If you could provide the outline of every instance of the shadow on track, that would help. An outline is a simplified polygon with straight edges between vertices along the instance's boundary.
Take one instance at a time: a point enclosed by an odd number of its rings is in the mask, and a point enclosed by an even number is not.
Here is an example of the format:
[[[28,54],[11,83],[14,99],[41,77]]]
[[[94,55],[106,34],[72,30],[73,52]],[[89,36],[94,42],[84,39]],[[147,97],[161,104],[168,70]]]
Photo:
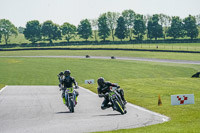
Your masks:
[[[68,113],[72,113],[70,111],[66,111],[64,112],[56,112],[56,114],[61,114]]]
[[[94,115],[97,116],[113,116],[122,115],[120,114],[107,114],[103,115]]]

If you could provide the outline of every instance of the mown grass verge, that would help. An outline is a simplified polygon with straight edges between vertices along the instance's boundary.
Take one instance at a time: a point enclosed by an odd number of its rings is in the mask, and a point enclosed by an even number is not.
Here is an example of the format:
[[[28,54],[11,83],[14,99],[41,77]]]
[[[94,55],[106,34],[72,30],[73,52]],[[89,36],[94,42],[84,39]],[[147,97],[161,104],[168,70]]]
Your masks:
[[[0,51],[0,56],[36,56],[34,55],[41,56],[54,56],[68,56],[66,55],[75,56],[83,56],[87,55],[94,56],[108,56],[125,57],[138,57],[149,58],[168,59],[187,60],[194,60],[199,61],[200,59],[200,54],[198,53],[182,53],[164,52],[160,52],[136,51],[111,50],[26,50],[24,51]]]
[[[170,121],[162,124],[154,125],[140,128],[112,131],[113,132],[121,132],[125,133],[138,132],[148,132],[152,133],[165,132],[199,132],[200,128],[199,126],[200,120],[199,109],[200,111],[200,79],[190,78],[192,74],[199,70],[199,65],[190,65],[166,63],[139,62],[135,61],[127,61],[95,59],[83,59],[61,58],[0,58],[0,84],[13,85],[58,85],[57,74],[62,70],[70,69],[74,78],[78,81],[79,85],[87,88],[96,93],[97,84],[91,85],[85,85],[83,80],[90,79],[95,79],[95,81],[100,77],[104,77],[105,79],[119,84],[125,91],[125,96],[128,101],[132,103],[162,114],[169,116],[171,119]],[[175,94],[195,94],[195,105],[171,106],[170,101],[170,95]],[[161,96],[162,106],[157,105],[159,93]]]

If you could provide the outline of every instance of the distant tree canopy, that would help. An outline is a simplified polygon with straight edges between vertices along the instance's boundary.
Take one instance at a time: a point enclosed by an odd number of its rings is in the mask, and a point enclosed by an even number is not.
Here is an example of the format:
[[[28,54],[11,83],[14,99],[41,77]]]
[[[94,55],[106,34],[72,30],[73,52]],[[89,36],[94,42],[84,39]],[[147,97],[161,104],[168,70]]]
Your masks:
[[[168,29],[167,34],[167,36],[173,37],[175,39],[180,37],[184,37],[185,33],[184,32],[184,26],[182,21],[177,15],[176,17],[172,17],[172,21],[171,25]]]
[[[78,34],[81,38],[86,39],[86,42],[90,36],[91,38],[92,36],[92,29],[91,24],[88,19],[84,19],[86,20],[82,20],[78,26],[78,30],[77,28]]]
[[[158,21],[159,23],[159,18],[158,14],[154,14],[156,15],[153,15],[152,19],[148,21],[147,30],[148,28],[148,38],[153,39],[151,38],[155,38],[156,41],[158,37],[159,38],[163,37],[163,32],[162,25],[159,24]]]
[[[137,14],[134,21],[134,26],[133,33],[137,36],[136,39],[137,40],[142,40],[145,34],[146,28],[145,21],[144,23],[143,15]]]
[[[122,42],[122,38],[123,40],[125,38],[127,33],[127,29],[125,25],[125,21],[123,17],[121,16],[120,16],[117,21],[117,26],[115,32],[115,36],[118,37]]]
[[[96,19],[92,19],[91,21],[91,25],[93,29],[95,40],[96,41],[97,41],[97,37],[98,27],[98,20]]]
[[[2,39],[1,31],[0,33],[0,44],[1,42],[1,37]]]
[[[77,29],[75,28],[77,27],[71,24],[66,22],[67,23],[65,23],[61,26],[61,30],[62,34],[69,43],[70,39],[75,38]]]
[[[103,14],[99,16],[101,17],[98,18],[98,33],[99,37],[105,41],[106,38],[110,36],[110,28],[108,27],[107,20],[108,22],[106,14]]]
[[[134,24],[135,14],[136,13],[132,10],[131,9],[127,10],[124,10],[122,13],[122,15],[124,19],[127,30],[128,33],[126,34],[130,41],[131,39],[132,41],[132,32]]]
[[[199,33],[196,23],[196,18],[193,16],[190,15],[183,20],[184,24],[184,30],[186,31],[186,35],[192,39],[193,39],[197,37]]]
[[[9,20],[4,19],[0,19],[0,42],[5,41],[5,44],[8,44],[10,36],[18,36],[18,32],[24,34],[25,38],[33,43],[40,41],[48,41],[53,44],[53,40],[64,39],[68,42],[72,39],[78,36],[86,40],[86,41],[94,36],[94,40],[97,41],[100,39],[105,42],[107,38],[112,37],[113,42],[116,37],[122,41],[123,39],[136,40],[143,40],[144,36],[147,35],[147,39],[153,39],[157,40],[159,38],[170,39],[174,39],[187,37],[191,38],[191,40],[196,38],[199,36],[200,26],[200,14],[195,16],[189,15],[188,17],[181,19],[180,17],[176,16],[171,17],[167,15],[163,14],[144,15],[136,14],[132,9],[122,11],[122,13],[112,12],[109,11],[100,15],[97,19],[90,19],[90,21],[87,19],[82,20],[78,26],[65,22],[64,24],[60,26],[54,23],[50,20],[44,22],[44,23],[40,24],[38,20],[34,20],[27,22],[26,26],[25,28],[21,27],[16,28]]]
[[[9,37],[13,35],[17,36],[18,34],[17,28],[13,25],[15,24],[13,24],[8,20],[4,19],[0,19],[0,33],[3,38],[4,38],[6,45],[8,44],[9,38]]]
[[[120,15],[119,13],[111,12],[107,12],[106,17],[107,15],[107,23],[109,28],[111,32],[111,36],[112,36],[114,42],[114,31],[117,25],[117,21]]]
[[[27,22],[26,27],[27,28],[25,28],[23,33],[24,33],[25,38],[33,43],[36,43],[37,41],[41,41],[42,37],[41,30],[41,26],[38,20],[34,20]]]
[[[18,26],[18,33],[23,34],[23,33],[25,29],[25,28],[20,26],[19,28]]]
[[[53,23],[52,21],[48,20],[49,21],[45,21],[42,25],[41,30],[42,35],[45,41],[46,40],[47,40],[51,43],[53,43],[52,40],[56,40],[61,39],[61,32],[59,26],[59,25]]]

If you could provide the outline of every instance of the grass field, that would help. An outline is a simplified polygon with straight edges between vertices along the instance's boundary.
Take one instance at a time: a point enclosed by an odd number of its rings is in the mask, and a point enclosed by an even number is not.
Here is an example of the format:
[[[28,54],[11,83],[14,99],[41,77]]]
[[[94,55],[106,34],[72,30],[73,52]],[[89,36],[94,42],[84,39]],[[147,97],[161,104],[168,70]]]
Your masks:
[[[125,57],[137,57],[150,58],[169,59],[188,60],[200,61],[200,54],[198,53],[183,53],[165,52],[150,52],[132,51],[126,51],[120,50],[122,51],[108,50],[69,50],[28,50],[26,51],[0,51],[0,56],[32,56],[36,55],[41,56],[46,56],[50,55],[61,56],[71,55],[76,56],[83,56],[87,55],[94,56],[113,56],[120,57],[118,56]]]
[[[200,70],[199,65],[174,64],[170,63],[159,63],[147,62],[129,61],[94,59],[82,59],[60,58],[11,58],[0,58],[0,83],[2,86],[7,85],[58,85],[57,75],[59,72],[67,69],[71,70],[72,74],[76,79],[78,81],[79,85],[87,88],[96,93],[97,84],[91,85],[85,85],[83,80],[89,79],[93,79],[97,80],[97,78],[102,76],[107,80],[117,83],[125,90],[125,96],[128,101],[132,103],[146,108],[170,117],[170,121],[165,123],[156,125],[133,129],[111,131],[115,133],[148,132],[149,133],[169,132],[167,133],[175,132],[179,133],[194,132],[199,132],[200,128],[199,126],[200,120],[199,109],[200,111],[200,79],[190,78],[192,74]],[[88,52],[92,55],[98,55],[100,54],[104,56],[114,54],[124,55],[127,51],[119,53],[119,51],[111,53],[109,51],[44,51],[23,51],[18,52],[0,52],[0,55],[73,55],[84,55]],[[195,94],[195,105],[170,106],[170,95],[175,94]],[[198,54],[173,54],[169,57],[171,53],[163,53],[163,58],[172,58],[172,56],[181,57],[185,55],[184,59],[193,59],[194,55],[198,56],[196,60],[200,59]],[[152,53],[127,53],[127,55],[134,56],[144,56],[153,57]],[[159,93],[160,94],[163,105],[159,106],[157,105]],[[161,53],[157,54],[153,56],[161,56]]]

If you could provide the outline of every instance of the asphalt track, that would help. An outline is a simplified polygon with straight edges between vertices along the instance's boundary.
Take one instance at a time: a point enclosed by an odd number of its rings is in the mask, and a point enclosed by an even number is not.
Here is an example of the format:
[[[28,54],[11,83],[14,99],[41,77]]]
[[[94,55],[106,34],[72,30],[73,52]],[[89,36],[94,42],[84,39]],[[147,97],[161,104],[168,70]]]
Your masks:
[[[56,133],[81,133],[101,131],[108,131],[112,130],[134,128],[156,124],[164,122],[169,120],[169,118],[165,116],[159,114],[145,109],[129,103],[127,105],[127,109],[128,113],[124,115],[119,114],[118,112],[114,111],[110,108],[106,110],[101,110],[100,106],[103,100],[104,99],[100,98],[94,93],[83,88],[78,89],[79,94],[78,100],[78,104],[75,108],[75,113],[70,113],[67,108],[62,102],[61,95],[58,86],[7,86],[0,91],[0,133]]]
[[[122,60],[126,60],[141,61],[157,62],[169,63],[173,63],[186,64],[198,64],[199,66],[200,62],[200,61],[183,60],[179,60],[163,59],[149,58],[133,57],[115,57],[115,59]],[[3,57],[17,57],[32,58],[87,58],[84,56],[0,56],[0,58]],[[91,56],[88,58],[95,59],[111,59],[111,57],[97,56]]]

